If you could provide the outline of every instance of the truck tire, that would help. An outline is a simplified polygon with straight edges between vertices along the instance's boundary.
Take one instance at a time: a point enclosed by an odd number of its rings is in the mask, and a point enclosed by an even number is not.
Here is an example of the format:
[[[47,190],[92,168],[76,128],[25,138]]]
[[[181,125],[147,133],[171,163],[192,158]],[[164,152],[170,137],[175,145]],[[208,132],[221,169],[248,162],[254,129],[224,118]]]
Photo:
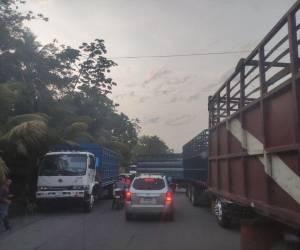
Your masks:
[[[192,186],[188,185],[187,192],[187,196],[190,201],[191,199],[191,187]]]
[[[94,198],[94,200],[95,202],[100,200],[101,196],[100,188],[97,186],[95,186],[93,190]]]
[[[188,186],[188,184],[185,189],[185,194],[187,198],[188,196],[188,191],[189,193],[188,189],[189,191]]]
[[[193,206],[199,206],[198,197],[198,193],[195,188],[196,187],[192,187],[191,190],[191,202]]]
[[[94,195],[92,194],[90,195],[89,196],[88,200],[84,200],[83,204],[83,208],[85,213],[90,213],[92,210],[94,203]]]
[[[228,228],[231,226],[231,220],[229,216],[226,213],[224,209],[224,204],[221,200],[217,198],[215,201],[214,208],[214,212],[218,223],[221,227]]]

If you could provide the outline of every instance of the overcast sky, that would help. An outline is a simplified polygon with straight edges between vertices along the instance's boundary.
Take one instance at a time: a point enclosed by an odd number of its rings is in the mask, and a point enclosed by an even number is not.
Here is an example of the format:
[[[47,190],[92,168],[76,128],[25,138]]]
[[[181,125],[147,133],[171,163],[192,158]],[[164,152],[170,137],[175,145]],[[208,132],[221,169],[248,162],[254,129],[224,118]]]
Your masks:
[[[274,25],[281,16],[291,7],[295,0],[27,0],[27,7],[50,18],[49,22],[32,22],[30,26],[40,42],[45,43],[55,39],[64,44],[76,47],[83,41],[88,42],[96,38],[104,39],[108,50],[108,57],[151,55],[161,55],[249,50],[253,49]],[[246,57],[247,53],[242,54],[142,59],[114,59],[119,65],[112,71],[112,76],[119,85],[113,89],[112,99],[121,105],[119,110],[125,113],[131,118],[140,118],[142,129],[141,134],[158,135],[171,147],[180,153],[183,144],[207,127],[208,122],[207,99],[233,70],[240,57]]]

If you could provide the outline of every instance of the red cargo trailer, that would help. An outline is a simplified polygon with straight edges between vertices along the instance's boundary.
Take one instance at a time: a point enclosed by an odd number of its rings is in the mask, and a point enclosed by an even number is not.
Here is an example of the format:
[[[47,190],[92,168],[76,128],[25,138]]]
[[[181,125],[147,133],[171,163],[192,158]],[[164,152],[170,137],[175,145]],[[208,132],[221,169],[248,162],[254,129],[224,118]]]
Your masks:
[[[215,94],[209,98],[209,173],[208,180],[210,189],[217,199],[216,213],[222,212],[222,206],[237,206],[243,208],[251,208],[254,212],[295,229],[300,230],[300,126],[299,122],[300,100],[300,64],[299,55],[300,33],[300,0],[294,5],[246,59],[240,60],[234,72]],[[225,225],[227,217],[224,217],[224,221]]]

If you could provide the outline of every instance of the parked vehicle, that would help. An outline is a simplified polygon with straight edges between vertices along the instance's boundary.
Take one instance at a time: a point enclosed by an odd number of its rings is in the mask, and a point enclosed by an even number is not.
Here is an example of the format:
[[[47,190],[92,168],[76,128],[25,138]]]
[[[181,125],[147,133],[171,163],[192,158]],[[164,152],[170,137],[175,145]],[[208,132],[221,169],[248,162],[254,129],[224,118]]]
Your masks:
[[[183,173],[184,185],[186,188],[186,193],[188,197],[191,201],[194,206],[201,205],[207,205],[209,201],[207,191],[208,156],[208,130],[206,129],[183,146]]]
[[[152,174],[158,174],[166,176],[174,183],[180,183],[183,179],[182,154],[169,153],[171,154],[150,154],[138,155],[137,160],[137,166],[136,168],[137,174],[149,173]]]
[[[135,177],[129,190],[126,194],[125,201],[125,212],[126,220],[130,220],[134,215],[143,214],[160,215],[169,220],[173,220],[174,216],[173,205],[173,194],[169,187],[165,176],[157,175],[145,175],[147,174]]]
[[[97,144],[82,144],[78,146],[59,145],[55,147],[55,151],[47,153],[40,162],[37,186],[36,199],[41,206],[47,202],[61,200],[73,200],[81,202],[85,211],[90,213],[95,201],[105,195],[112,196],[112,191],[113,183],[117,180],[118,174],[118,167],[119,157],[116,153]]]

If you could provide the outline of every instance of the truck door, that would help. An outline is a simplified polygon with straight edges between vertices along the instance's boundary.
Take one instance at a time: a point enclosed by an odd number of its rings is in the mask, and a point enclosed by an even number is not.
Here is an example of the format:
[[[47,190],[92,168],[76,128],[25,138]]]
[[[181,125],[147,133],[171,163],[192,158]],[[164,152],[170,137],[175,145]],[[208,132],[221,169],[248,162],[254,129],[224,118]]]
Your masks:
[[[88,158],[88,178],[90,183],[94,182],[95,180],[95,173],[96,175],[95,171],[96,173],[95,166],[95,159],[94,157],[90,155]]]

